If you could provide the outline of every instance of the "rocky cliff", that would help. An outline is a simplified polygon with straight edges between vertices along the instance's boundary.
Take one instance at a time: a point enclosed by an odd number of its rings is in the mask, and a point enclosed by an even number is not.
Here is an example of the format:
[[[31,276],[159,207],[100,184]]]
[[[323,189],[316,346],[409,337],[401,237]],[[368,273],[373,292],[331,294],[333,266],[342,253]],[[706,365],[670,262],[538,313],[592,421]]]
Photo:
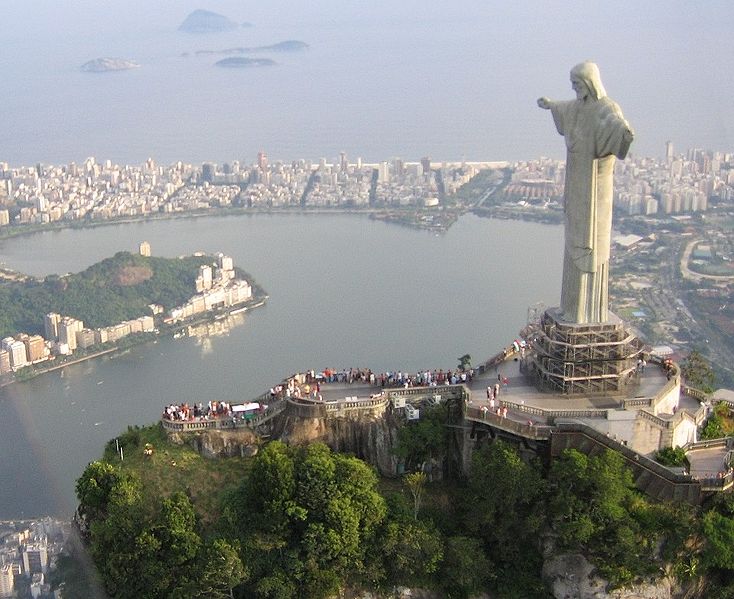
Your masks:
[[[390,416],[377,416],[364,414],[335,418],[305,418],[283,415],[274,428],[274,437],[290,444],[303,444],[318,441],[325,443],[334,451],[352,454],[376,467],[382,475],[391,476],[395,475],[398,461],[393,451],[397,444],[397,432],[399,423]]]
[[[673,578],[666,576],[618,589],[608,589],[608,582],[597,575],[594,568],[582,554],[560,554],[546,556],[543,567],[543,576],[555,599],[686,599],[700,596],[700,589],[695,586],[683,587]]]
[[[188,443],[198,451],[202,456],[209,458],[232,457],[236,456],[247,457],[253,456],[257,453],[260,442],[260,438],[252,431],[248,429],[240,429],[232,431],[215,430],[184,434],[169,432],[169,438],[173,443],[180,444]]]

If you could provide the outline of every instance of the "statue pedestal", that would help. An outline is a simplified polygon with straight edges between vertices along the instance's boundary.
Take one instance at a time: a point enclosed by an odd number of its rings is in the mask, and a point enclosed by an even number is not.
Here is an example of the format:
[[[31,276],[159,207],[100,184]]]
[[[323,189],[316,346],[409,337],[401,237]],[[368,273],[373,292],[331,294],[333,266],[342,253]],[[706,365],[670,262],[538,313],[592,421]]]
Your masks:
[[[636,383],[637,379],[633,375],[643,351],[643,345],[638,338],[627,329],[621,319],[610,312],[607,322],[582,324],[564,321],[558,308],[550,308],[543,315],[525,365],[525,372],[533,378],[539,390],[568,396],[620,395],[628,392],[628,387]]]

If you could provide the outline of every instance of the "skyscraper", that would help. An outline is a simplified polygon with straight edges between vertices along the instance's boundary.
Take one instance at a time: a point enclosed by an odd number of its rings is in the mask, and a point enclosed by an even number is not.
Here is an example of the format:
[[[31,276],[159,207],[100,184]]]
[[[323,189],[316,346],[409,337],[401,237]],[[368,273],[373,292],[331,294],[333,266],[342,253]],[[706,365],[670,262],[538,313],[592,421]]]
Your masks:
[[[266,152],[260,151],[257,156],[257,164],[259,168],[263,171],[267,170],[268,164],[268,160]]]
[[[6,563],[0,567],[0,597],[5,598],[14,596],[14,576],[12,564]]]
[[[59,331],[59,324],[61,320],[60,314],[56,313],[49,313],[44,316],[45,337],[47,340],[54,341],[58,341]]]

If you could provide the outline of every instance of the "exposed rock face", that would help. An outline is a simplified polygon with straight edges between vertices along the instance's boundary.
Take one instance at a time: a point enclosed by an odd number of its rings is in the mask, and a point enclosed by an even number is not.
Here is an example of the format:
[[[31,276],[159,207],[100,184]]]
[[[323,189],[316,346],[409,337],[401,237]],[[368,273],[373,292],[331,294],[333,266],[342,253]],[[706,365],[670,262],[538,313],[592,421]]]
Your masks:
[[[322,441],[335,451],[353,454],[376,467],[381,474],[391,476],[396,474],[398,461],[392,450],[397,446],[397,424],[390,416],[380,417],[362,414],[358,416],[339,418],[302,418],[286,416],[280,422],[278,438],[290,444],[303,444],[316,441]]]
[[[121,286],[132,286],[137,285],[149,279],[153,276],[153,270],[148,266],[140,266],[128,265],[120,267],[118,271],[114,274],[113,279],[114,284]]]
[[[174,443],[182,444],[189,443],[203,456],[210,459],[224,457],[250,457],[256,455],[259,447],[259,439],[253,431],[240,429],[235,431],[205,431],[198,433],[188,433],[184,435],[177,433],[169,433],[169,439]]]
[[[364,414],[341,418],[306,418],[284,414],[272,421],[272,439],[278,439],[289,444],[300,445],[318,441],[325,443],[334,451],[350,453],[376,467],[381,474],[391,476],[396,475],[398,460],[393,451],[397,444],[397,431],[400,424],[390,416],[380,416]],[[261,439],[250,429],[239,429],[234,431],[220,430],[203,431],[198,433],[169,433],[169,438],[172,442],[182,444],[187,442],[206,458],[241,456],[255,456]]]
[[[543,576],[556,599],[674,599],[681,596],[676,590],[674,583],[668,577],[663,577],[653,582],[639,584],[621,589],[607,590],[607,582],[595,574],[593,566],[581,554],[560,554],[545,558],[543,569]]]

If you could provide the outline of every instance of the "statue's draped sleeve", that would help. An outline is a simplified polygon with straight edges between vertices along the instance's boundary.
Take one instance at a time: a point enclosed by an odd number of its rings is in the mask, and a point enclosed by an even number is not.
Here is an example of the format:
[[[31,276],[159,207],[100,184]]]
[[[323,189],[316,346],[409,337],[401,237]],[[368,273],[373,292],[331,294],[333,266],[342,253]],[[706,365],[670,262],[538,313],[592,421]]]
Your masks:
[[[576,103],[576,101],[555,101],[551,103],[550,108],[554,121],[558,133],[565,136],[570,112]]]
[[[622,115],[621,111],[617,104],[605,97],[600,103],[599,116],[595,139],[596,143],[596,158],[613,155],[620,159],[625,159],[631,143],[631,135],[627,140],[624,135],[630,130],[629,125]]]

